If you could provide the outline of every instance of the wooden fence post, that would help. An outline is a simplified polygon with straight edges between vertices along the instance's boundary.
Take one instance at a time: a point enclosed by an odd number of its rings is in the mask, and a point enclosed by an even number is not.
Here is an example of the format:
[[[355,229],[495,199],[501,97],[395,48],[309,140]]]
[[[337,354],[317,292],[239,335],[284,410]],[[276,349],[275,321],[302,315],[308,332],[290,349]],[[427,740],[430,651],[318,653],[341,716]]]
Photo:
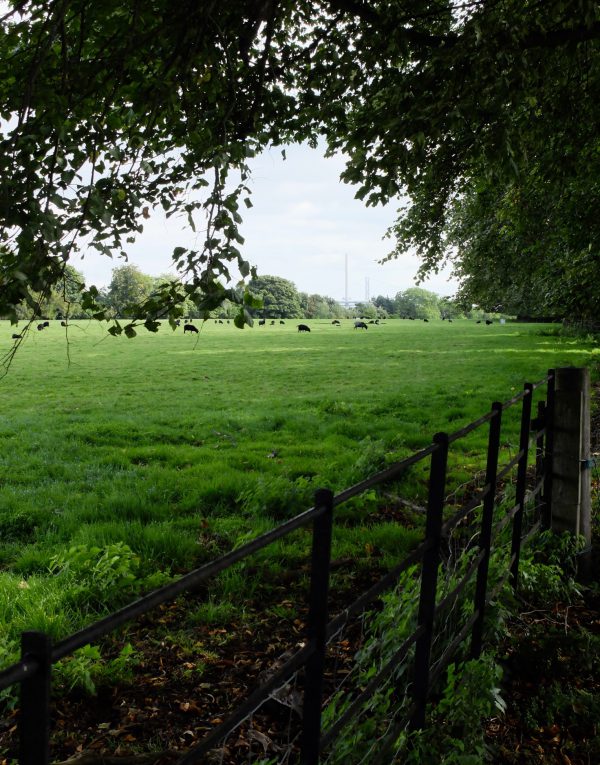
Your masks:
[[[551,524],[554,531],[566,531],[584,537],[587,550],[591,544],[591,498],[590,459],[590,377],[588,368],[569,367],[556,369],[554,401],[551,508]]]

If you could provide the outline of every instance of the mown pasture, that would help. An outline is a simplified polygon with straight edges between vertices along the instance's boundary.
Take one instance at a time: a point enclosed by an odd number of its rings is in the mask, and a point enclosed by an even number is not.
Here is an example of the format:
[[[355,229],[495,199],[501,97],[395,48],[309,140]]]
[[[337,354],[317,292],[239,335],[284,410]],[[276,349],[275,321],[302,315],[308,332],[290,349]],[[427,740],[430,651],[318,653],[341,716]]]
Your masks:
[[[143,332],[133,340],[106,336],[106,326],[76,321],[67,331],[55,321],[44,332],[30,331],[1,385],[0,452],[2,487],[0,495],[0,613],[6,658],[11,655],[18,630],[28,628],[46,629],[56,638],[133,595],[241,543],[310,505],[313,489],[323,485],[338,491],[428,443],[437,430],[453,431],[484,413],[493,400],[505,400],[553,366],[591,365],[597,357],[594,346],[558,337],[552,328],[536,325],[393,321],[358,331],[348,319],[338,329],[328,321],[309,321],[311,333],[297,333],[295,321],[242,330],[208,321],[196,337],[163,325],[157,335]],[[392,500],[371,493],[340,513],[334,540],[334,558],[353,557],[359,566],[375,554],[382,565],[403,556],[418,534],[378,511]],[[225,573],[212,589],[209,601],[189,617],[196,620],[225,618],[256,590],[253,578],[238,570]],[[456,447],[451,454],[450,482],[459,487],[482,467],[487,432],[484,427]],[[307,534],[299,534],[261,556],[261,570],[274,578],[305,559]],[[426,479],[426,469],[415,469],[393,490],[418,502]],[[504,448],[517,450],[516,422],[508,422]],[[8,352],[13,328],[0,322],[1,349]]]

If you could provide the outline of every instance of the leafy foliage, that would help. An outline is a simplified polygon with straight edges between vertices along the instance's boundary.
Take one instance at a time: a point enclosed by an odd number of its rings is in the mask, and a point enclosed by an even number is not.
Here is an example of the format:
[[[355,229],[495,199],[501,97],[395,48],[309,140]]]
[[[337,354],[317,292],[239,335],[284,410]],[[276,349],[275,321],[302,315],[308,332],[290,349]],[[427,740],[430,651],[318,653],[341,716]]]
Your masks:
[[[396,313],[403,318],[424,319],[440,319],[439,295],[421,288],[415,287],[407,289],[396,294],[395,299],[395,303]]]
[[[343,180],[357,186],[357,196],[373,205],[407,194],[391,235],[396,237],[395,255],[414,245],[423,259],[422,274],[436,269],[447,254],[447,223],[455,202],[481,178],[504,182],[539,166],[542,185],[557,166],[569,180],[576,177],[577,158],[595,158],[589,136],[595,122],[599,12],[594,0],[490,3],[479,0],[463,6],[434,0],[365,3],[360,0],[268,0],[264,2],[149,3],[109,0],[27,0],[10,4],[0,32],[0,221],[2,232],[0,314],[16,319],[16,307],[26,301],[33,314],[63,277],[66,265],[79,250],[121,257],[157,207],[202,232],[199,250],[175,247],[172,258],[182,280],[142,300],[131,313],[131,324],[146,322],[151,331],[158,316],[179,318],[184,300],[201,296],[202,310],[210,310],[227,299],[240,306],[235,323],[241,327],[252,318],[244,307],[244,289],[226,289],[221,285],[239,273],[243,280],[256,274],[241,252],[240,209],[249,205],[248,159],[266,146],[326,137],[330,152],[344,151],[348,158]],[[82,306],[97,319],[108,318],[93,285],[82,291]],[[576,239],[585,231],[585,216],[576,215],[566,199],[563,218],[574,224]],[[585,249],[569,240],[571,254],[582,257]]]
[[[404,752],[404,761],[408,765],[433,765],[440,762],[446,765],[479,765],[487,759],[482,719],[505,711],[505,704],[500,692],[501,668],[490,655],[483,655],[479,659],[448,666],[446,682],[441,698],[433,711],[431,720],[426,730],[401,735],[396,745],[397,749]]]
[[[115,658],[108,660],[103,660],[100,649],[96,646],[87,645],[80,649],[75,654],[56,664],[54,671],[55,693],[65,693],[76,688],[84,691],[91,695],[96,694],[97,684],[115,685],[116,683],[131,682],[136,658],[135,651],[130,643],[126,643],[120,650]]]
[[[264,275],[252,279],[249,284],[249,291],[260,299],[253,308],[253,313],[259,311],[261,316],[273,318],[292,318],[301,317],[302,313],[299,296],[294,284],[288,280],[277,276]]]
[[[103,300],[113,311],[116,317],[127,316],[130,309],[149,298],[154,286],[152,278],[142,273],[137,266],[129,264],[115,268],[112,272],[112,278]]]

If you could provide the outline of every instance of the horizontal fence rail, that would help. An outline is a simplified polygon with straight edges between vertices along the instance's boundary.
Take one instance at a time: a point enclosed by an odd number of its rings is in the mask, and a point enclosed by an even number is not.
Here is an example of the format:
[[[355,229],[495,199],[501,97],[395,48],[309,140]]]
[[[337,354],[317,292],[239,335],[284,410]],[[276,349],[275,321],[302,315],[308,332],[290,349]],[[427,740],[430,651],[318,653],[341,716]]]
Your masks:
[[[312,526],[311,582],[309,596],[307,634],[303,646],[285,661],[223,722],[179,759],[180,765],[196,764],[301,669],[304,673],[304,709],[300,750],[301,765],[316,765],[323,750],[335,745],[336,739],[361,711],[364,704],[412,653],[412,674],[407,686],[411,702],[402,719],[395,720],[374,761],[383,761],[397,734],[408,723],[413,730],[424,726],[431,689],[458,653],[465,639],[471,635],[470,656],[478,657],[483,647],[485,609],[510,579],[513,587],[517,588],[520,551],[533,535],[548,525],[548,506],[552,485],[549,464],[553,434],[554,373],[551,369],[548,375],[503,403],[494,402],[491,411],[452,434],[437,433],[432,444],[334,496],[329,490],[317,490],[313,507],[240,547],[196,569],[52,645],[45,634],[23,633],[21,660],[0,672],[0,691],[18,683],[21,687],[21,711],[19,721],[20,765],[47,765],[50,760],[49,741],[51,668],[54,663],[176,597],[297,530]],[[424,539],[414,550],[333,619],[327,615],[333,510],[354,497],[402,476],[412,466],[429,458],[430,462],[429,494]],[[356,693],[343,713],[323,732],[321,717],[326,646],[352,620],[360,616],[398,583],[402,575],[416,565],[421,568],[418,612],[412,634],[403,637],[389,661]],[[489,431],[485,483],[450,517],[444,518],[447,464],[450,445],[489,422]],[[459,581],[438,601],[438,575],[443,546],[454,532],[475,521],[477,548]],[[474,588],[473,611],[452,637],[440,656],[432,658],[432,647],[441,616],[454,608],[471,583]],[[499,462],[503,413],[522,401],[518,452],[502,467]],[[506,570],[490,591],[488,579],[490,555],[500,534],[512,522],[512,537]],[[495,519],[502,493],[499,486],[517,468],[515,505]],[[532,438],[536,453],[534,486],[528,490],[528,457]],[[547,384],[546,402],[539,402],[536,420],[531,417],[534,391]],[[538,498],[540,510],[524,533],[526,506]]]

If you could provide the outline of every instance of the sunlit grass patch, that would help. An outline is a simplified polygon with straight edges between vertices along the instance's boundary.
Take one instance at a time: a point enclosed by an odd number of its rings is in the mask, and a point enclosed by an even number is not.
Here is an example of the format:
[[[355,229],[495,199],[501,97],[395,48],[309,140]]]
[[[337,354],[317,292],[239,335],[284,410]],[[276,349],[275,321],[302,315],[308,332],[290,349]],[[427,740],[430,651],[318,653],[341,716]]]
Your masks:
[[[166,329],[128,341],[124,338],[104,338],[101,327],[85,323],[71,330],[71,365],[67,365],[64,332],[54,321],[46,332],[28,336],[8,375],[0,383],[3,403],[0,421],[0,535],[0,571],[11,594],[22,580],[41,595],[53,635],[60,635],[93,616],[71,599],[63,615],[57,575],[49,570],[52,558],[75,546],[104,550],[122,542],[139,562],[134,587],[135,592],[201,564],[249,540],[311,505],[314,491],[322,485],[338,491],[429,444],[435,431],[454,431],[488,411],[492,401],[508,399],[553,366],[586,365],[596,349],[573,339],[543,336],[531,325],[482,326],[468,321],[434,324],[394,321],[358,334],[347,321],[338,329],[326,321],[311,321],[311,335],[298,334],[294,324],[237,331],[230,325],[207,324],[198,340]],[[387,565],[400,558],[416,539],[415,531],[375,519],[382,498],[375,491],[336,511],[334,557],[354,559],[358,565]],[[256,596],[258,578],[264,575],[267,589],[284,572],[307,564],[311,536],[305,532],[269,547],[244,568],[222,576],[212,584],[214,602],[238,603]],[[486,426],[450,448],[448,493],[485,465]],[[428,479],[428,463],[412,466],[389,490],[422,503]],[[508,458],[518,450],[518,410],[506,412],[501,453]],[[39,608],[23,588],[18,628],[42,624]],[[120,602],[120,593],[109,590],[101,605],[107,608]],[[0,336],[7,350],[12,327],[3,321]],[[5,619],[16,620],[16,610],[5,607]]]

